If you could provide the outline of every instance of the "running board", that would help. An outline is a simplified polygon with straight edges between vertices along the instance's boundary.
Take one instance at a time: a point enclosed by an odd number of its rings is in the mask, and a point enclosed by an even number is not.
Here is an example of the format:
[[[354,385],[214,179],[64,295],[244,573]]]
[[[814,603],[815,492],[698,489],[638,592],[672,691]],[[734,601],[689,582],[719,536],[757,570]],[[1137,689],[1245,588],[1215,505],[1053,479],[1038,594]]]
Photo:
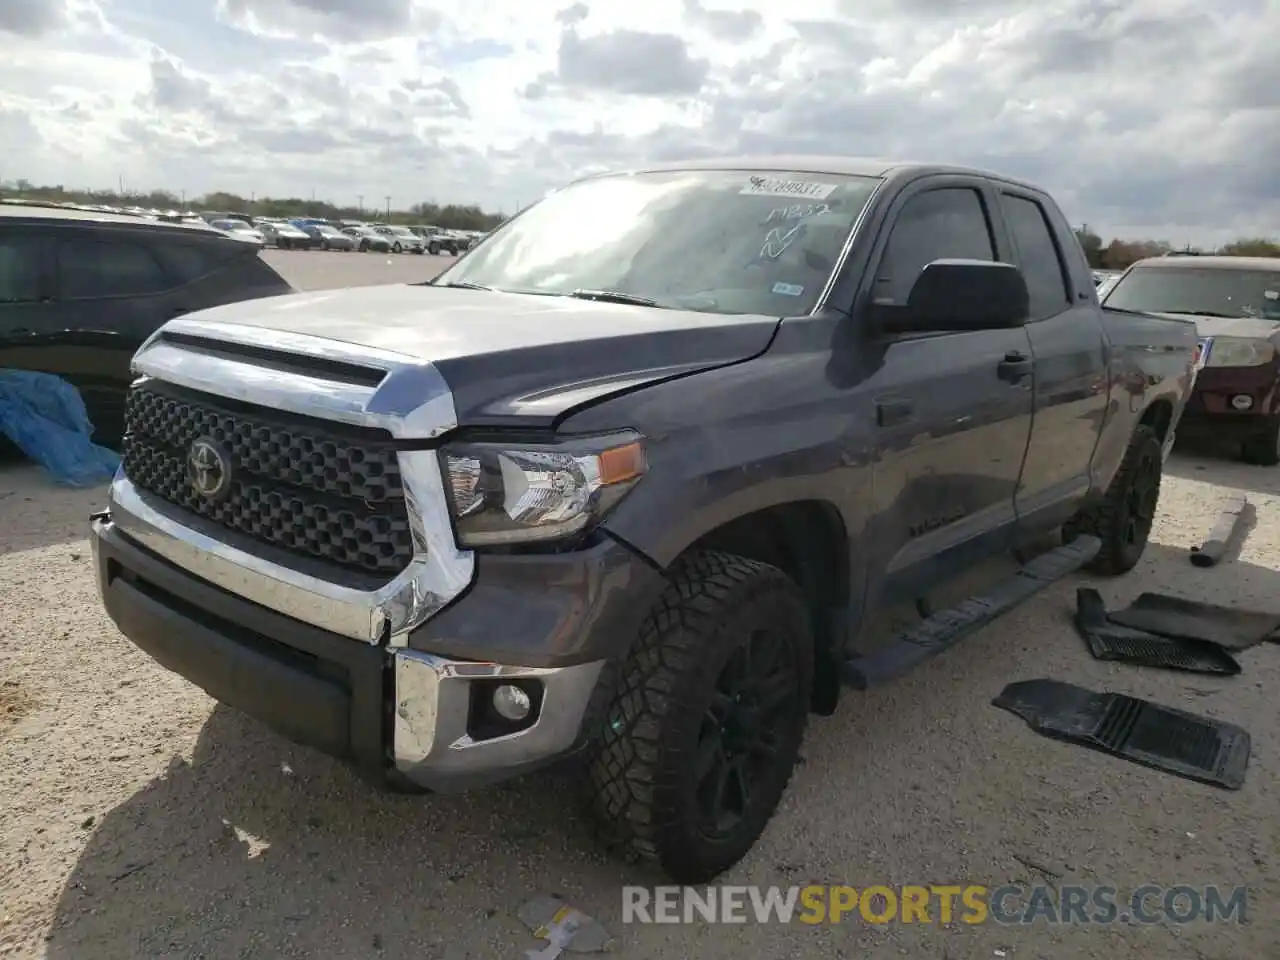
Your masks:
[[[842,682],[856,689],[864,690],[898,678],[931,657],[947,649],[1064,577],[1076,571],[1093,560],[1101,549],[1100,539],[1090,536],[1080,536],[1069,543],[1042,554],[1020,568],[1017,572],[982,595],[971,597],[953,607],[937,611],[872,653],[844,661],[841,667]]]

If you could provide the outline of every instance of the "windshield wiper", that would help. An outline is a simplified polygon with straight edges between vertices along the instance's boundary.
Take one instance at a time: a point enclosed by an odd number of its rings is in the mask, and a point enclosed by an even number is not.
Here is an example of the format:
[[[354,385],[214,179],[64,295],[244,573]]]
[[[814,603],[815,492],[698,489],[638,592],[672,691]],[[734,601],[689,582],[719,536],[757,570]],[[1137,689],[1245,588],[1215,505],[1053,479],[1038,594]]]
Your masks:
[[[432,285],[441,287],[491,291],[491,287],[468,281],[452,281],[450,282],[440,283],[428,282],[428,285]]]
[[[583,289],[577,289],[567,295],[579,299],[604,302],[654,307],[658,306],[658,301],[618,291]]]
[[[1172,310],[1167,312],[1184,314],[1190,316],[1200,316],[1214,318],[1237,319],[1238,317],[1233,314],[1204,310]]]

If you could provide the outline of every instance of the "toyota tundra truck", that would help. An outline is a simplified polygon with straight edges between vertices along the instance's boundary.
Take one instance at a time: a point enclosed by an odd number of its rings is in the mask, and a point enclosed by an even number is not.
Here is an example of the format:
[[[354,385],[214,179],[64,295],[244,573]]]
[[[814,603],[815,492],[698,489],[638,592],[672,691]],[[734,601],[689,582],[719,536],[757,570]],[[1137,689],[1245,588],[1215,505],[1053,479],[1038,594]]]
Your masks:
[[[810,715],[831,715],[841,692],[891,681],[1066,573],[1085,567],[1120,575],[1140,560],[1156,513],[1163,465],[1192,382],[1196,332],[1191,322],[1100,308],[1086,261],[1058,205],[1037,187],[971,169],[835,159],[697,161],[585,178],[545,197],[431,282],[306,293],[218,307],[169,321],[135,353],[121,466],[92,530],[101,600],[123,634],[162,665],[291,739],[342,759],[385,787],[419,792],[467,790],[560,762],[575,774],[605,843],[686,883],[705,882],[747,855],[785,793]],[[1024,564],[1009,581],[956,607],[931,609],[928,598],[978,561],[1005,555]],[[872,612],[915,602],[921,619],[899,634],[869,637]]]

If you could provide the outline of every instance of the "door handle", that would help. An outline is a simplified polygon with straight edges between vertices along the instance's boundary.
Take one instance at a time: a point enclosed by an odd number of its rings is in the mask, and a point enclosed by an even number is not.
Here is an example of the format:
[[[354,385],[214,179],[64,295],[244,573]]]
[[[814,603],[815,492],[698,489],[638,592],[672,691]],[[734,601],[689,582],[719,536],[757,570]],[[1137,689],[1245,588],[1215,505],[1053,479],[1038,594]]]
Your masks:
[[[1033,372],[1033,362],[1031,358],[1019,351],[1009,351],[998,365],[997,371],[1000,379],[1012,383],[1016,383]]]
[[[914,414],[914,403],[910,399],[902,398],[887,398],[875,402],[877,424],[882,427],[896,424],[910,419]]]

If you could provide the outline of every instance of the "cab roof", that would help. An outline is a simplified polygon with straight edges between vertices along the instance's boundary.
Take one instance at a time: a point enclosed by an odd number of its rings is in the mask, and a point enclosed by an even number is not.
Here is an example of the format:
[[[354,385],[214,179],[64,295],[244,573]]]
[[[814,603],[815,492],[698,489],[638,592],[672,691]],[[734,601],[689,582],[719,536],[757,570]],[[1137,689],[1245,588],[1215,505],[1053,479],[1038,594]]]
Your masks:
[[[910,179],[928,175],[964,175],[979,176],[1040,192],[1042,188],[1028,182],[981,168],[911,161],[826,155],[755,155],[751,156],[717,157],[676,161],[604,173],[597,176],[690,170],[738,170],[746,172],[778,172],[872,177],[889,180]]]

